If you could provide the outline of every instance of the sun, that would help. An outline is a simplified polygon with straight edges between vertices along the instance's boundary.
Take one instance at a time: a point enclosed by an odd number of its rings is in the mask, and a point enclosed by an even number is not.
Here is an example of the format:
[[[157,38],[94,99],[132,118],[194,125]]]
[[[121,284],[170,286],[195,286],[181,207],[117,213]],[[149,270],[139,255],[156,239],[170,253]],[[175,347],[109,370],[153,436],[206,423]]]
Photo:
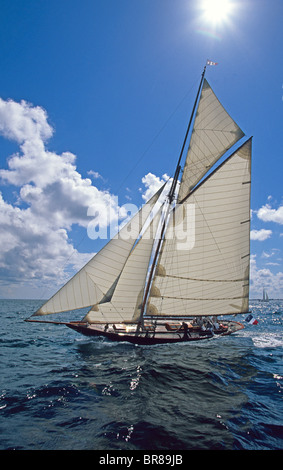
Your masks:
[[[202,0],[201,8],[203,12],[204,18],[207,22],[214,24],[214,25],[222,23],[228,19],[233,9],[233,5],[231,0]]]

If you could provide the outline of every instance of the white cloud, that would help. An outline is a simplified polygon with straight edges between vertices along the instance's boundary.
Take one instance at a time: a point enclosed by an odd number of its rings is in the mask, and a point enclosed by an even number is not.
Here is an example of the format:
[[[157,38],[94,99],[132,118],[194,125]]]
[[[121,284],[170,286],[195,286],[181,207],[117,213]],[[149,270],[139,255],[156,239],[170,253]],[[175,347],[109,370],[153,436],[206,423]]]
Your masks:
[[[40,107],[35,107],[23,100],[19,103],[12,100],[3,101],[0,97],[0,133],[5,137],[9,139],[14,140],[20,144],[31,141],[35,141],[44,142],[52,136],[53,132],[52,127],[48,124],[46,111]]]
[[[6,281],[15,285],[23,283],[37,282],[39,286],[43,282],[57,285],[66,281],[68,276],[63,268],[69,260],[71,264],[77,267],[81,267],[85,259],[89,259],[91,254],[81,255],[72,245],[69,241],[67,231],[63,228],[56,227],[51,223],[43,218],[37,217],[33,212],[31,208],[23,209],[13,206],[4,201],[0,194],[0,227],[1,225],[0,238],[1,249],[0,256],[0,278]],[[2,291],[2,296],[6,293]]]
[[[277,258],[280,252],[280,249],[276,248],[272,248],[271,251],[267,252],[263,251],[261,257],[264,258],[269,258],[273,256],[277,256]],[[280,261],[280,258],[279,259]]]
[[[89,175],[93,177],[93,179],[103,179],[103,177],[99,174],[100,173],[92,170],[90,170],[86,173]]]
[[[78,223],[83,226],[87,225],[89,221],[87,211],[90,206],[106,207],[113,206],[113,210],[117,210],[117,200],[107,191],[103,191],[94,186],[89,178],[83,178],[76,168],[74,164],[76,158],[75,155],[66,152],[61,155],[45,150],[36,152],[36,147],[27,150],[23,144],[23,153],[11,156],[8,162],[8,170],[0,170],[0,177],[8,183],[21,187],[20,194],[22,201],[32,205],[34,211],[54,220],[55,225],[63,225],[69,229],[73,223]]]
[[[146,186],[146,190],[142,196],[142,198],[146,201],[150,199],[158,190],[169,178],[167,175],[163,175],[163,177],[161,178],[151,173],[146,174],[142,179],[142,183]],[[142,189],[139,190],[142,191]]]
[[[18,187],[17,201],[14,205],[4,200],[0,192],[0,240],[1,244],[0,259],[0,277],[3,285],[18,285],[32,282],[39,286],[42,282],[52,285],[54,290],[69,277],[72,270],[80,268],[91,257],[91,253],[81,254],[73,246],[68,236],[68,232],[74,223],[86,228],[91,219],[87,213],[90,208],[92,213],[107,214],[107,218],[99,220],[101,225],[109,223],[109,217],[116,216],[119,209],[117,199],[107,191],[103,191],[94,186],[89,178],[83,178],[75,166],[76,156],[68,151],[59,155],[46,149],[46,142],[53,136],[53,128],[48,124],[46,111],[39,107],[35,107],[23,101],[17,103],[11,100],[5,101],[0,98],[0,134],[4,137],[19,143],[19,152],[11,156],[8,160],[6,169],[0,169],[0,178],[5,183]],[[98,177],[98,173],[93,171],[90,175]],[[5,295],[5,290],[0,295]]]
[[[68,228],[75,222],[85,227],[89,222],[87,211],[90,206],[105,207],[110,207],[113,212],[118,209],[116,199],[107,191],[102,191],[92,185],[90,178],[83,178],[75,166],[76,156],[70,152],[65,152],[59,155],[46,149],[46,140],[52,136],[53,130],[47,121],[47,114],[42,108],[34,107],[26,102],[16,103],[10,100],[6,101],[0,100],[0,133],[4,136],[17,141],[20,145],[21,153],[14,154],[8,160],[8,169],[0,169],[0,178],[7,183],[20,187],[20,198],[32,207],[33,212],[52,220],[56,226]],[[98,176],[97,172],[92,171],[92,175]]]
[[[258,268],[256,261],[256,256],[252,254],[251,258],[250,269],[250,297],[253,298],[261,297],[263,286],[268,290],[268,294],[270,298],[282,298],[283,294],[282,290],[283,282],[283,272],[279,272],[275,273],[271,271],[267,268]]]
[[[272,231],[270,230],[262,229],[260,230],[252,230],[250,234],[251,241],[252,240],[254,240],[263,241],[267,239],[272,235]]]
[[[279,208],[278,209],[274,209],[268,204],[266,204],[257,211],[257,214],[258,218],[266,222],[273,222],[278,223],[282,225],[283,223],[283,206],[279,206]]]
[[[148,201],[158,190],[163,184],[170,180],[169,176],[165,173],[161,178],[151,173],[149,173],[143,177],[141,182],[145,185],[146,189],[142,197],[144,201]],[[143,191],[140,187],[140,191],[142,192]]]

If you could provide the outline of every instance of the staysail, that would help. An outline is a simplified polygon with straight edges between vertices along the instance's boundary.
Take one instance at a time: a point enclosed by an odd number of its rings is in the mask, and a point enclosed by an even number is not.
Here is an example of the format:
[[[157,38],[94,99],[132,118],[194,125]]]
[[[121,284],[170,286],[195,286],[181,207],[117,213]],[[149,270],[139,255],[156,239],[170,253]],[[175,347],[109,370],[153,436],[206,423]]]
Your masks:
[[[204,79],[195,119],[189,147],[182,177],[178,198],[179,203],[188,194],[207,172],[224,154],[230,148],[245,135],[230,116],[219,101],[206,79]]]
[[[159,227],[159,222],[163,207],[161,207],[133,249],[130,253],[121,273],[110,301],[106,302],[101,302],[93,306],[84,319],[86,321],[90,323],[103,322],[112,322],[137,321],[140,316],[146,278],[154,243],[155,243],[156,233]]]
[[[52,297],[32,315],[43,315],[57,313],[87,307],[91,307],[102,300],[110,297],[125,264],[141,230],[165,186],[162,186],[157,192],[111,240],[77,273]]]
[[[196,316],[244,313],[248,311],[250,240],[250,194],[251,172],[251,138],[235,152],[200,184],[181,204],[177,205],[170,219],[156,269],[146,314],[148,316]],[[185,234],[193,221],[195,231],[194,238],[186,239]],[[194,220],[189,218],[194,214]],[[194,211],[188,209],[193,206]]]

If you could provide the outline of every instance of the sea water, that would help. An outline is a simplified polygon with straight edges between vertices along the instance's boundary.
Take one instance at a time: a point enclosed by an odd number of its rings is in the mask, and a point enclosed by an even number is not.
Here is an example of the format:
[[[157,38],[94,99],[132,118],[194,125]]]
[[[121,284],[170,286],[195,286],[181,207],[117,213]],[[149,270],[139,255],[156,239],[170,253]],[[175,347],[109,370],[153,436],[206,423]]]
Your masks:
[[[258,324],[252,325],[245,322],[246,315],[238,316],[246,328],[231,336],[214,338],[196,343],[191,343],[151,346],[137,346],[126,343],[117,343],[101,338],[87,338],[62,325],[29,323],[25,321],[43,302],[32,300],[0,300],[1,324],[0,351],[0,448],[22,450],[148,450],[171,451],[199,449],[212,450],[277,450],[283,448],[283,335],[283,301],[275,300],[265,303],[251,300],[250,308]]]

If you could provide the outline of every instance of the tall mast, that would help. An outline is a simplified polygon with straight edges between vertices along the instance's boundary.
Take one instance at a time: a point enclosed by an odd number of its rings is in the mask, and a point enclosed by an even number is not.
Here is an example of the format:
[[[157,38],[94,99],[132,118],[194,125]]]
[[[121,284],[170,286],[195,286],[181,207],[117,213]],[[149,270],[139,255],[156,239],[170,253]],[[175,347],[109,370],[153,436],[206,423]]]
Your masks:
[[[174,198],[176,187],[181,169],[181,161],[188,137],[193,119],[197,104],[199,98],[203,83],[205,73],[206,69],[206,64],[202,73],[200,82],[197,94],[192,111],[180,153],[171,187],[167,197],[168,197],[168,202],[165,213],[160,234],[153,261],[151,267],[150,272],[146,286],[142,306],[141,311],[138,331],[143,325],[144,314],[146,307],[148,299],[150,288],[152,281],[160,249],[164,236],[170,208]]]

